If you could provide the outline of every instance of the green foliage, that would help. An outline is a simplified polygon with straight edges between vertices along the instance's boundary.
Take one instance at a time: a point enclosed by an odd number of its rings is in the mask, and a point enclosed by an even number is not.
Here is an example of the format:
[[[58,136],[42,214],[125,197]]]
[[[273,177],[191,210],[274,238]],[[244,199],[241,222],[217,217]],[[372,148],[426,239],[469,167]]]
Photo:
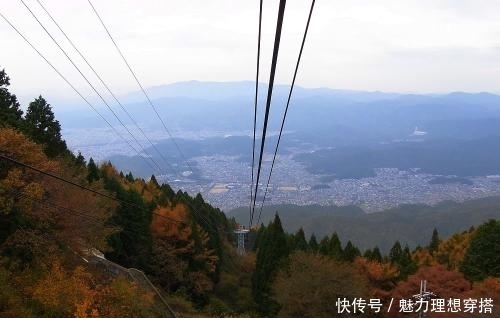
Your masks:
[[[287,205],[264,206],[262,216],[274,215],[274,211],[285,211],[281,214],[286,216],[285,231],[292,233],[302,227],[307,235],[314,233],[319,241],[326,235],[336,232],[344,245],[349,240],[362,250],[378,246],[382,254],[387,254],[396,240],[405,241],[412,250],[418,245],[428,246],[430,237],[421,234],[427,233],[435,227],[439,230],[439,235],[442,240],[455,233],[467,230],[472,226],[480,225],[490,219],[500,219],[500,196],[466,201],[459,203],[450,201],[431,206],[421,204],[405,205],[375,213],[364,213],[360,208],[351,206],[345,207],[311,205],[307,206]],[[248,208],[240,208],[228,212],[240,222],[248,218]],[[267,224],[270,220],[265,217],[263,221]]]
[[[308,244],[305,237],[305,233],[301,227],[291,238],[290,250],[294,250],[307,251],[309,248]]]
[[[0,126],[10,126],[18,129],[22,127],[23,123],[22,115],[23,113],[21,109],[18,101],[16,95],[10,93],[7,88],[10,84],[10,79],[3,68],[0,72]]]
[[[366,258],[371,261],[382,262],[382,256],[380,251],[378,247],[376,247],[372,249],[374,250],[369,249],[365,251],[366,252],[362,255]]]
[[[474,281],[479,281],[489,276],[496,277],[500,277],[500,221],[495,220],[491,220],[477,228],[471,239],[469,247],[460,266],[460,271],[465,275],[467,279]]]
[[[438,250],[440,241],[438,232],[436,228],[434,228],[432,235],[431,240],[428,247],[430,253],[433,254]]]
[[[42,96],[40,96],[29,104],[25,117],[25,131],[30,138],[37,143],[43,144],[45,153],[50,157],[54,157],[67,152],[67,146],[61,135],[61,128],[52,111],[51,107]]]
[[[113,223],[121,227],[121,231],[112,235],[109,240],[109,244],[114,250],[108,254],[109,258],[125,266],[130,267],[143,268],[145,267],[152,248],[152,242],[150,226],[152,218],[152,213],[151,209],[138,192],[133,189],[126,190],[122,185],[115,180],[105,176],[105,184],[106,188],[116,193],[116,198],[122,201],[111,219]]]
[[[256,266],[252,281],[254,299],[258,306],[260,311],[265,315],[273,315],[278,312],[279,307],[273,299],[271,287],[277,272],[284,260],[288,256],[289,250],[287,243],[287,239],[282,227],[280,218],[276,212],[274,221],[268,225],[267,229],[264,231],[264,235],[260,238],[257,253]]]
[[[389,259],[392,264],[396,264],[401,260],[403,252],[401,245],[402,244],[398,241],[396,241],[391,249],[389,253]]]
[[[92,158],[90,158],[87,167],[88,172],[86,177],[89,184],[100,179],[100,174],[99,169]]]
[[[417,269],[417,264],[413,261],[409,247],[405,244],[404,250],[401,246],[400,242],[396,241],[390,251],[389,255],[389,259],[392,265],[396,265],[400,272],[399,276],[398,278],[403,280],[407,278],[409,274],[413,274]]]
[[[321,254],[329,256],[337,260],[342,260],[344,252],[342,248],[340,240],[336,232],[332,234],[330,238],[326,237],[320,242],[319,250]]]
[[[349,240],[344,249],[343,254],[343,260],[350,262],[353,262],[355,258],[361,255],[359,249],[352,244]]]
[[[308,246],[309,244],[309,250],[315,252],[317,252],[319,248],[319,245],[316,238],[315,234],[313,233],[310,238],[309,241]]]

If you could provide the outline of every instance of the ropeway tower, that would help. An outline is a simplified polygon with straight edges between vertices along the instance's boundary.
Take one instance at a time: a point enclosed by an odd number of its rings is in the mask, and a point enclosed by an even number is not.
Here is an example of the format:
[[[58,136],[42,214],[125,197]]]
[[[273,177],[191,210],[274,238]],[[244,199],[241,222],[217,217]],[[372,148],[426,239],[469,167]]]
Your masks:
[[[238,255],[243,255],[246,253],[245,246],[245,240],[247,233],[248,235],[249,230],[244,228],[245,227],[241,225],[239,223],[234,231],[235,235],[236,233],[237,241],[237,251]]]

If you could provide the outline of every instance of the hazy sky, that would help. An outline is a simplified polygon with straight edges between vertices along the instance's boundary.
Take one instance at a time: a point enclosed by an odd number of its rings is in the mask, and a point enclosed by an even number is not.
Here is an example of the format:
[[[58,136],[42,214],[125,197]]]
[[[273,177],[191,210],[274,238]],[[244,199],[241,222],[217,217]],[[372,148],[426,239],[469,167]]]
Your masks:
[[[402,92],[418,92],[481,91],[500,92],[500,0],[317,0],[297,81],[300,86]],[[187,80],[221,81],[254,80],[255,74],[258,0],[140,0],[92,0],[145,87]],[[137,89],[133,80],[116,52],[86,0],[40,0],[116,92],[121,93]],[[12,80],[11,90],[23,98],[40,94],[57,97],[76,97],[73,92],[32,50],[4,21],[0,19],[1,48],[0,53],[0,67],[5,68]],[[69,63],[42,30],[19,0],[1,0],[0,12],[8,18],[79,88],[87,94],[90,90]],[[310,4],[309,0],[289,0],[287,4],[276,81],[283,84],[290,83]],[[261,80],[268,82],[278,0],[266,0],[264,6]],[[24,0],[48,27],[79,65],[83,65],[41,9],[36,0]]]

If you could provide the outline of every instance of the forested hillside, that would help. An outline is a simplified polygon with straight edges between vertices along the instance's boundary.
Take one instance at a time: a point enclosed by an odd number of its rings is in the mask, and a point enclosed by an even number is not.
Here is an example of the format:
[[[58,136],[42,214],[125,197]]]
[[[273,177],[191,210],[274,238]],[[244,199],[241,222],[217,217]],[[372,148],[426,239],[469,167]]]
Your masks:
[[[89,264],[89,250],[101,250],[108,259],[128,268],[132,267],[142,270],[166,293],[177,293],[199,307],[205,306],[221,275],[223,260],[230,259],[232,227],[222,212],[206,204],[201,196],[192,197],[181,191],[175,192],[167,185],[159,185],[154,176],[146,181],[118,171],[109,162],[98,165],[90,158],[87,163],[81,154],[75,155],[70,152],[61,136],[59,121],[55,119],[50,105],[40,96],[31,103],[24,115],[15,95],[8,92],[9,78],[3,70],[0,74],[0,217],[1,289],[0,310],[10,316],[48,316],[53,317],[82,316],[124,317],[155,316],[151,295],[141,290],[133,283],[122,277],[115,277]]]
[[[224,213],[206,203],[201,195],[192,197],[165,184],[158,184],[154,175],[148,180],[135,178],[131,172],[119,172],[111,162],[96,164],[92,158],[86,159],[80,154],[72,154],[67,148],[50,104],[41,96],[30,103],[24,114],[16,98],[8,89],[9,79],[2,70],[0,76],[0,317],[164,317],[167,313],[158,306],[158,296],[142,285],[126,268],[135,268],[144,272],[165,297],[179,317],[326,317],[349,316],[355,312],[362,317],[402,317],[410,315],[399,312],[399,306],[418,292],[421,280],[428,280],[428,289],[445,302],[438,317],[456,317],[455,309],[465,310],[465,300],[476,301],[474,309],[467,317],[484,316],[485,310],[497,315],[500,301],[500,222],[493,219],[443,240],[436,229],[427,239],[427,243],[412,249],[403,242],[392,242],[389,253],[382,253],[375,243],[368,249],[361,250],[354,244],[334,232],[322,237],[306,236],[302,227],[292,235],[285,232],[278,214],[267,224],[251,229],[248,242],[250,249],[243,257],[236,254],[233,241],[234,220],[227,219]],[[388,306],[393,300],[395,306],[389,311]]]

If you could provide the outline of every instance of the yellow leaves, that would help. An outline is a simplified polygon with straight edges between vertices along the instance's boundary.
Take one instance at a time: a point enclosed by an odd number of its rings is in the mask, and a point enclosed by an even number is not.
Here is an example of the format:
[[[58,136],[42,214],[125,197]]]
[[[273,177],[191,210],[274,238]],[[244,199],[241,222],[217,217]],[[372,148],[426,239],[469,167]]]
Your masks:
[[[366,274],[369,281],[374,283],[379,284],[386,281],[396,280],[399,275],[399,271],[396,266],[395,266],[389,262],[385,263],[381,263],[374,261],[370,261],[365,258],[359,257],[355,261],[355,265],[364,273]]]
[[[184,226],[179,222],[186,222],[187,216],[187,209],[185,205],[181,203],[179,203],[172,207],[159,207],[154,211],[152,223],[152,230],[154,234],[160,237],[177,237],[181,240],[187,240],[191,233],[188,227]]]
[[[92,317],[154,317],[150,309],[154,301],[154,294],[140,289],[137,284],[130,282],[124,278],[119,277],[104,285],[96,285],[91,274],[79,265],[71,271],[65,270],[61,264],[56,260],[44,277],[37,282],[33,289],[33,298],[41,303],[45,310],[56,313],[56,316],[73,317],[77,318]]]
[[[44,170],[49,170],[53,171],[57,168],[57,164],[54,161],[48,160],[43,152],[43,148],[35,143],[27,139],[27,137],[13,129],[9,128],[0,128],[0,152],[6,156],[23,162],[24,163],[35,166]]]
[[[88,317],[88,313],[92,312],[92,306],[96,293],[91,287],[91,280],[92,276],[81,267],[77,267],[70,273],[66,272],[59,262],[56,261],[53,265],[48,273],[34,286],[33,297],[45,306],[54,310],[66,316],[76,313],[75,317]]]
[[[27,182],[24,177],[24,173],[21,169],[16,167],[16,168],[11,169],[7,174],[6,178],[2,180],[1,184],[5,189],[14,190],[22,188],[26,183]]]
[[[416,262],[418,267],[425,266],[430,266],[437,265],[438,263],[435,259],[433,255],[432,256],[428,249],[420,249],[416,251],[412,254],[412,259]]]
[[[360,275],[356,269],[350,264],[335,261],[328,257],[316,254],[303,252],[296,252],[291,255],[287,266],[280,269],[274,282],[272,292],[278,302],[283,307],[277,317],[334,317],[336,311],[335,300],[339,297],[345,297],[349,299],[358,298],[368,298],[368,292],[366,284],[366,279]]]
[[[450,269],[458,269],[459,265],[462,261],[470,243],[471,234],[470,232],[466,232],[461,234],[456,234],[440,244],[437,252],[436,253],[436,258],[438,262],[445,265]]]
[[[154,300],[154,295],[149,292],[145,292],[140,289],[137,284],[132,283],[121,277],[118,277],[108,285],[100,289],[97,299],[96,308],[93,313],[98,315],[94,317],[114,317],[118,318],[127,317],[156,317],[156,315],[151,311]]]

